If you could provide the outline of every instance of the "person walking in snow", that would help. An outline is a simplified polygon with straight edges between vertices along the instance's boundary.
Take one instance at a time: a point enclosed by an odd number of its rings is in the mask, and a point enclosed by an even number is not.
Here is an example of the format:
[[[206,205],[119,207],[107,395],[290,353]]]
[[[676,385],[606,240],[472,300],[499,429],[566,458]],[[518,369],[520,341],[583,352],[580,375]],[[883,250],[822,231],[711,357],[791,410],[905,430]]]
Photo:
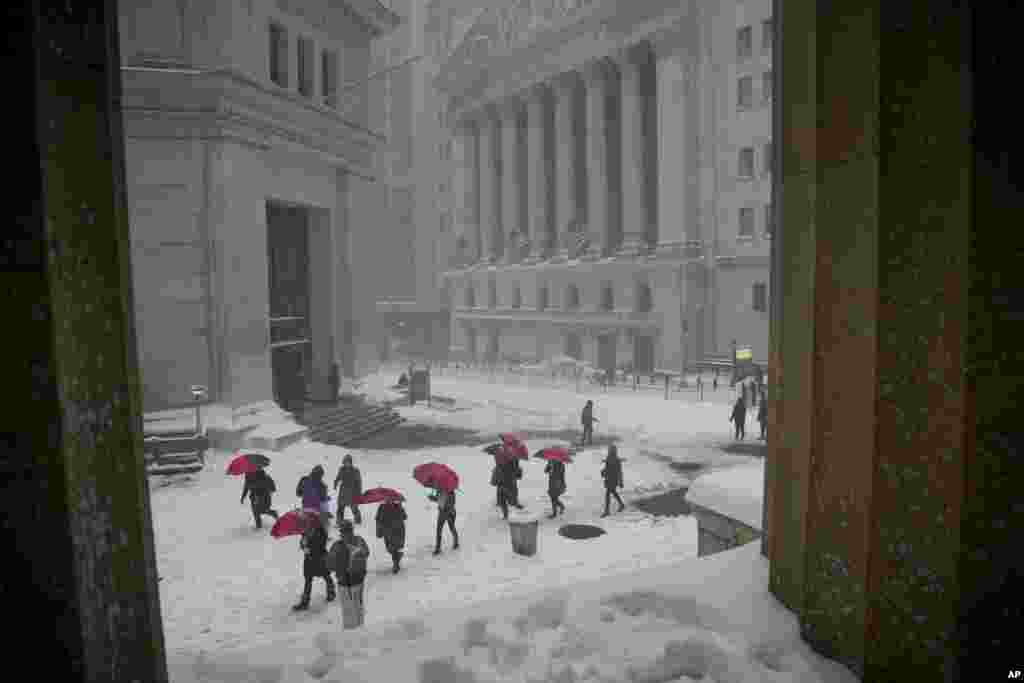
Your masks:
[[[582,411],[581,416],[582,432],[581,445],[592,445],[593,441],[593,424],[598,421],[593,415],[593,401],[588,399]]]
[[[498,505],[502,510],[504,520],[508,518],[508,507],[512,506],[522,510],[523,506],[518,502],[518,480],[522,475],[522,470],[517,460],[509,460],[497,466]]]
[[[767,404],[766,395],[762,390],[759,404],[758,405],[758,414],[757,418],[761,429],[760,439],[766,440],[767,420]]]
[[[617,448],[614,444],[610,444],[608,448],[608,454],[605,460],[605,465],[601,472],[604,482],[606,492],[605,497],[605,508],[604,513],[600,516],[605,517],[609,516],[610,501],[613,496],[619,505],[619,512],[623,511],[625,506],[616,489],[623,488],[623,482],[622,465],[617,453]]]
[[[310,474],[301,478],[296,489],[296,495],[302,498],[302,505],[305,510],[317,513],[324,511],[324,506],[329,499],[326,485],[323,480],[324,470],[323,466],[317,465],[311,470]]]
[[[333,601],[336,596],[334,583],[325,562],[328,538],[326,526],[329,522],[330,513],[309,514],[312,521],[300,539],[300,549],[304,551],[303,569],[304,583],[303,592],[299,602],[293,607],[293,611],[308,610],[311,593],[313,578],[323,578],[326,584],[327,593],[326,598],[327,602]]]
[[[339,524],[340,538],[332,544],[326,560],[326,566],[335,572],[341,595],[344,628],[355,628],[362,625],[365,617],[364,589],[369,553],[369,547],[363,538],[355,534],[352,522],[343,519]]]
[[[376,515],[376,537],[384,539],[386,549],[392,557],[393,563],[393,573],[398,573],[400,569],[400,561],[403,555],[403,550],[405,542],[405,522],[407,515],[399,501],[389,501],[380,505]]]
[[[275,482],[261,467],[254,472],[246,473],[240,503],[244,503],[246,496],[249,496],[253,515],[257,530],[262,528],[262,515],[266,514],[271,516],[276,520],[279,516],[277,512],[271,508],[272,493],[276,491]]]
[[[732,412],[730,419],[735,425],[735,438],[738,440],[743,440],[745,435],[746,405],[742,394],[737,399]]]
[[[443,528],[446,523],[453,537],[453,550],[459,548],[459,537],[455,526],[456,512],[454,491],[449,492],[437,490],[430,498],[438,503],[438,513],[436,527],[436,542],[435,549],[433,554],[438,556],[441,552],[441,544]]]
[[[361,513],[359,507],[354,502],[354,498],[362,494],[362,481],[360,469],[354,467],[351,454],[346,454],[343,459],[343,464],[339,469],[333,484],[333,488],[338,491],[337,512],[337,520],[339,524],[344,518],[346,507],[350,507],[356,524],[361,524]]]
[[[549,518],[554,518],[556,515],[564,513],[565,509],[564,504],[559,499],[566,489],[565,474],[565,465],[562,461],[550,460],[545,468],[545,473],[549,474],[548,485],[548,492],[552,505],[552,512]]]

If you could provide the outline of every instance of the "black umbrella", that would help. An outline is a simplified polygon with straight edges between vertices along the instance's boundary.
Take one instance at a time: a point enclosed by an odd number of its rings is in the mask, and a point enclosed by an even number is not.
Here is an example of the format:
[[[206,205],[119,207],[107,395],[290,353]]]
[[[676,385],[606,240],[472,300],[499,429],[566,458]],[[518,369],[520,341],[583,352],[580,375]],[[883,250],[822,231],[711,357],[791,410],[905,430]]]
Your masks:
[[[254,452],[241,453],[249,462],[250,462],[258,467],[268,467],[271,463],[270,459],[266,456],[262,454]]]

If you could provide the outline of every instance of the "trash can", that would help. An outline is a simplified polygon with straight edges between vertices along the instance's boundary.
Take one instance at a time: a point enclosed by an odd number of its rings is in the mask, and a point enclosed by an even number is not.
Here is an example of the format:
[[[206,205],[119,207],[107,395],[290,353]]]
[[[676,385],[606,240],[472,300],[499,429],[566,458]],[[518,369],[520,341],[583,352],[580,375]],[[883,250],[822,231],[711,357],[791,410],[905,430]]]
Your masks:
[[[364,622],[365,610],[363,599],[364,595],[364,584],[360,584],[351,587],[339,586],[338,591],[342,613],[344,629],[354,629],[362,626]]]
[[[510,534],[513,550],[518,554],[526,556],[532,556],[536,554],[537,548],[537,540],[539,521],[535,519],[509,519]]]

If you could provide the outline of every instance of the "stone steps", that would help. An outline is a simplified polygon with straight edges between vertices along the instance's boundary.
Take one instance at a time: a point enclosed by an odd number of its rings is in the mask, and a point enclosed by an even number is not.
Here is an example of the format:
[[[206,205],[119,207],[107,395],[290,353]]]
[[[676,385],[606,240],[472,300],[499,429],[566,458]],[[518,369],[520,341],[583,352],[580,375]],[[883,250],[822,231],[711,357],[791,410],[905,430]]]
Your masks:
[[[197,472],[203,468],[205,453],[210,446],[208,438],[204,435],[191,432],[178,431],[159,434],[149,434],[144,437],[144,456],[147,474],[152,475],[161,475]]]
[[[309,439],[323,443],[345,446],[393,428],[405,420],[389,407],[371,404],[365,401],[356,399],[348,399],[329,407],[312,405],[304,414],[303,421],[309,428]]]

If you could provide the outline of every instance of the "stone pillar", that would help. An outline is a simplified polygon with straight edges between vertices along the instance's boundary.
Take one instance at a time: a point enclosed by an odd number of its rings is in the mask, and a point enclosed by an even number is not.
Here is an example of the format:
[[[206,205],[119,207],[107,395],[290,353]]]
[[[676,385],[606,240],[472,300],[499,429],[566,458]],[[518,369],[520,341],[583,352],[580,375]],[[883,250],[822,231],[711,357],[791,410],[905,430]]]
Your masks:
[[[622,173],[622,222],[623,240],[618,251],[620,255],[628,257],[638,256],[646,250],[646,238],[648,214],[646,183],[647,149],[644,133],[645,100],[643,86],[643,72],[647,64],[644,46],[634,46],[625,51],[618,62],[621,77]]]
[[[555,95],[555,125],[556,163],[554,183],[557,195],[555,224],[557,241],[556,246],[556,261],[564,261],[568,258],[569,250],[567,242],[570,229],[577,218],[576,175],[578,171],[574,162],[574,119],[577,114],[575,110],[575,90],[578,81],[575,73],[561,75],[554,80],[553,84]]]
[[[592,241],[585,258],[592,261],[611,249],[610,219],[614,208],[609,184],[608,131],[609,123],[606,116],[606,102],[609,77],[609,64],[604,60],[597,60],[587,66],[583,73],[586,87],[587,172],[588,188],[588,228]]]
[[[4,492],[0,500],[0,516],[6,547],[2,593],[6,604],[31,607],[17,612],[18,626],[4,634],[7,652],[43,651],[33,662],[33,675],[45,680],[166,683],[168,676],[161,616],[150,498],[142,457],[142,417],[125,172],[125,135],[121,110],[121,78],[116,3],[67,2],[57,15],[39,3],[14,3],[7,12],[8,51],[3,58],[12,88],[30,94],[8,113],[17,135],[7,147],[8,162],[17,169],[7,201],[9,217],[0,246],[4,282],[0,295],[8,326],[3,365],[6,393],[0,469]]]
[[[684,97],[686,72],[685,59],[680,46],[667,42],[659,45],[656,64],[657,74],[658,135],[659,147],[658,198],[659,202],[658,221],[659,254],[667,256],[681,254],[685,236],[686,224],[688,217],[686,199],[690,163],[687,136],[686,103]]]
[[[511,242],[511,235],[515,232],[522,234],[525,230],[520,212],[520,167],[522,156],[519,146],[519,116],[522,104],[517,98],[503,106],[501,110],[501,136],[502,182],[503,240],[505,245],[504,262],[510,263],[519,261],[519,244]]]
[[[481,256],[481,246],[479,216],[479,177],[477,165],[478,157],[478,148],[476,126],[470,121],[457,126],[453,135],[453,155],[456,163],[453,181],[455,198],[455,235],[466,239],[469,252],[478,261]]]
[[[818,651],[849,666],[863,681],[1005,679],[1020,659],[1019,639],[1008,636],[1022,620],[1020,536],[1024,515],[1018,482],[1024,480],[1020,435],[1019,271],[1024,235],[1004,228],[1024,217],[1006,139],[1017,125],[998,78],[987,77],[1015,61],[1020,9],[1007,4],[972,2],[930,4],[928,12],[893,12],[891,3],[874,0],[846,8],[812,0],[784,2],[781,64],[781,141],[781,256],[777,282],[785,304],[772,331],[781,335],[770,382],[768,478],[770,589],[785,604],[799,614],[803,637]]]
[[[481,245],[481,263],[494,263],[496,251],[495,237],[500,219],[497,210],[499,189],[497,183],[496,138],[498,134],[498,126],[490,111],[486,110],[478,119],[479,129],[479,217]]]
[[[548,89],[544,86],[536,86],[529,91],[527,103],[527,124],[528,128],[527,161],[529,176],[528,190],[529,224],[529,237],[532,246],[528,263],[536,263],[546,256],[545,244],[547,240],[550,220],[548,201],[548,195],[551,182],[550,169],[550,160],[546,155],[545,129],[548,124]]]

